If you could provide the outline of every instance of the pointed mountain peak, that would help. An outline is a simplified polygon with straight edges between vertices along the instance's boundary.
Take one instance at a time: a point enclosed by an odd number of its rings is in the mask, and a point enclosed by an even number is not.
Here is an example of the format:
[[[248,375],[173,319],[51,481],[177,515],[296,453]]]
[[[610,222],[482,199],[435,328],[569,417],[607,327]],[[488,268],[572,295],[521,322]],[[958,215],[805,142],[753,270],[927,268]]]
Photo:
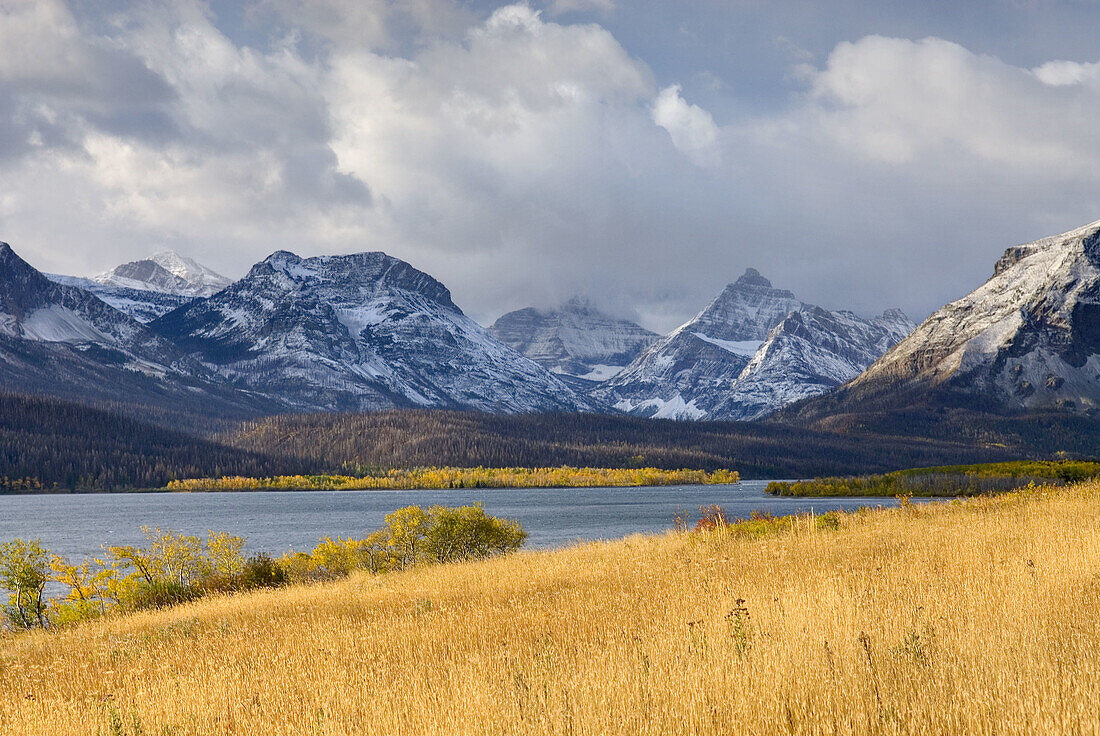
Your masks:
[[[207,296],[216,292],[229,285],[232,280],[190,258],[181,255],[171,250],[165,250],[155,254],[148,259],[174,275],[188,283],[202,296]]]
[[[745,270],[745,273],[734,282],[733,286],[746,286],[766,288],[772,288],[772,284],[770,280],[761,275],[757,269],[750,267]]]
[[[162,251],[150,257],[125,263],[92,278],[94,282],[106,286],[192,297],[205,297],[217,292],[229,284],[230,280],[208,268],[172,251]]]

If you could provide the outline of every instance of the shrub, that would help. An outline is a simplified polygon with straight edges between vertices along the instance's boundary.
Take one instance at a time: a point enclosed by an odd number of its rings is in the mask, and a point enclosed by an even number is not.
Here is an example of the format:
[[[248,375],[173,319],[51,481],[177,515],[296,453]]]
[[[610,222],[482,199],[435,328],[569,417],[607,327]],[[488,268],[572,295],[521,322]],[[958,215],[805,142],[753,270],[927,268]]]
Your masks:
[[[136,588],[127,602],[129,608],[137,610],[168,607],[182,604],[199,598],[206,592],[203,587],[196,585],[186,585],[173,580],[154,580],[153,582]]]
[[[48,579],[49,553],[41,545],[40,540],[27,541],[17,539],[0,545],[0,587],[10,591],[8,604],[3,607],[4,615],[18,628],[48,627],[47,602],[44,597],[45,586]]]
[[[245,562],[242,570],[238,577],[238,588],[246,590],[271,587],[279,587],[288,583],[288,575],[286,570],[268,554],[262,553],[249,557]]]
[[[701,531],[711,530],[721,527],[729,526],[730,522],[723,507],[716,505],[700,506],[700,519],[696,522],[695,531]]]
[[[434,506],[429,509],[425,537],[425,552],[432,560],[442,563],[459,560],[484,558],[494,554],[506,553],[518,549],[528,537],[518,522],[503,520],[487,515],[480,505],[455,508]]]

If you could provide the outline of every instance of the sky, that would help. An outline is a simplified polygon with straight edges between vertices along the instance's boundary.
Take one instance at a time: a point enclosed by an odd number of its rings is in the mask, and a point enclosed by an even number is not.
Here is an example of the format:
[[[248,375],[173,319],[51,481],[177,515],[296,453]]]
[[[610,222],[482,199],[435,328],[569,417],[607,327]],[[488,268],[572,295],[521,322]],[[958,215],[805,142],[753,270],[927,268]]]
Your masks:
[[[305,256],[383,250],[435,276],[449,287],[456,303],[481,323],[523,306],[550,307],[575,295],[662,332],[688,319],[750,265],[806,302],[869,315],[897,305],[918,320],[985,281],[1004,248],[1100,220],[1100,43],[1100,1],[994,0],[963,2],[813,0],[539,0],[514,4],[473,0],[247,0],[243,2],[0,0],[0,238],[43,271],[87,276],[170,247],[234,278],[277,249]]]

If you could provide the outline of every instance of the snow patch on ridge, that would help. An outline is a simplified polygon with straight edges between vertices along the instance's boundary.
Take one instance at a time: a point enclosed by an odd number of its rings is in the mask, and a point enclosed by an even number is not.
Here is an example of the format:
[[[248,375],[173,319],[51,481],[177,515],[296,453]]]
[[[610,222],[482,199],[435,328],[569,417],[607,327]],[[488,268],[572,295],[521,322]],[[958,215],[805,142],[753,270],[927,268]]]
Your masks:
[[[757,340],[737,341],[722,340],[710,337],[700,332],[691,332],[695,337],[721,348],[733,354],[748,357],[753,356],[763,343]]]

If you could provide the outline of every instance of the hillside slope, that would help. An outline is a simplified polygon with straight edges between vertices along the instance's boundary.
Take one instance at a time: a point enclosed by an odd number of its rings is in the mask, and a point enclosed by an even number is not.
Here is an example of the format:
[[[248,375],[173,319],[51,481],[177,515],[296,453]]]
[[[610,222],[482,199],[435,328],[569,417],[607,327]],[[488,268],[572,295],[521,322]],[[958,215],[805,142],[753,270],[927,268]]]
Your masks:
[[[892,470],[903,467],[1032,457],[1033,449],[1020,446],[991,447],[940,440],[932,441],[818,431],[769,423],[715,422],[694,423],[596,414],[552,414],[505,416],[466,412],[413,410],[369,413],[286,415],[247,422],[221,439],[244,450],[316,458],[328,467],[410,467],[448,465],[470,467],[531,466],[658,467],[663,468],[736,469],[746,478],[785,478]]]

